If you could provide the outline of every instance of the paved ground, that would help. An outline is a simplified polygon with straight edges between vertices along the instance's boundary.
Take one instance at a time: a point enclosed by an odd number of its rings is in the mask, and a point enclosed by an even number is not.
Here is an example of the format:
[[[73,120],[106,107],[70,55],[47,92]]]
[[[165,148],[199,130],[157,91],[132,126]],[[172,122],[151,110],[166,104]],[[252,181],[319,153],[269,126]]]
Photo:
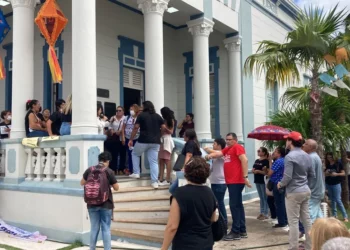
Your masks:
[[[246,217],[246,222],[248,234],[248,238],[237,241],[233,241],[227,242],[223,241],[219,242],[214,245],[214,250],[218,250],[247,249],[245,248],[264,246],[284,243],[288,243],[288,233],[280,229],[273,229],[271,224],[267,222],[257,220],[256,217],[258,216],[259,208],[259,201],[255,201],[244,205],[245,209]],[[263,249],[268,250],[283,250],[288,249],[286,245],[273,247],[271,246],[263,248],[254,248],[261,250]],[[232,219],[233,218],[229,217],[229,223],[232,224]]]
[[[224,241],[219,242],[214,245],[214,250],[248,249],[252,247],[269,246],[264,248],[253,248],[260,250],[287,250],[287,245],[273,247],[268,245],[287,243],[288,241],[288,233],[280,229],[272,229],[272,225],[267,222],[256,220],[259,210],[259,200],[245,204],[246,219],[248,234],[248,238],[237,241],[226,242]],[[0,233],[0,244],[8,245],[25,250],[56,250],[66,246],[65,244],[47,241],[43,243],[37,243],[11,238],[6,233]],[[113,242],[113,246],[123,249],[132,248],[136,248],[153,250],[157,249],[138,245],[119,242]],[[84,247],[78,248],[75,250],[87,250],[90,248]],[[229,210],[228,209],[230,225],[232,221]]]

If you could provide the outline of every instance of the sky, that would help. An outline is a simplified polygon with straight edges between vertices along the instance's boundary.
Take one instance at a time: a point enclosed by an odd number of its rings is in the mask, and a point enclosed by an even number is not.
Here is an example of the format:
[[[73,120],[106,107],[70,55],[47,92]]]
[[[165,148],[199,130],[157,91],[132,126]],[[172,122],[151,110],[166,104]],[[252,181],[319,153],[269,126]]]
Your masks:
[[[328,10],[335,6],[339,1],[339,7],[340,9],[345,8],[347,8],[348,11],[350,11],[350,0],[294,0],[295,3],[302,8],[306,7],[310,5],[322,7],[324,7],[325,10]]]

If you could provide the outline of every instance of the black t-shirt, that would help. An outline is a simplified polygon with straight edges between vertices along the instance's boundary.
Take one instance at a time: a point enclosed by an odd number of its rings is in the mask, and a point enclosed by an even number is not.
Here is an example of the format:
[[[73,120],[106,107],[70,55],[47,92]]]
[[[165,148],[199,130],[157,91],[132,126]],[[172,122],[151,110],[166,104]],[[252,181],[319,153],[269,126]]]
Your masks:
[[[325,172],[330,172],[330,173],[334,172],[335,173],[340,173],[343,169],[344,171],[342,163],[339,161],[332,165],[326,165],[326,169]],[[331,176],[326,176],[325,179],[326,184],[329,185],[335,185],[340,184],[343,178],[342,176],[337,176],[333,177]]]
[[[180,209],[180,222],[175,236],[172,243],[172,250],[189,250],[210,249],[214,244],[211,227],[211,217],[217,206],[217,202],[213,193],[209,187],[205,186],[188,185],[177,188],[173,196],[176,200]]]
[[[201,156],[202,154],[198,146],[194,141],[190,140],[191,141],[187,141],[183,149],[182,150],[181,154],[185,155],[185,157],[187,153],[191,153],[194,156]]]
[[[257,170],[258,170],[262,171],[264,167],[269,168],[269,161],[267,159],[261,160],[257,159],[254,164],[253,167],[254,168]],[[263,184],[265,184],[264,177],[264,175],[262,174],[254,174],[254,183]]]
[[[72,113],[64,114],[63,112],[61,118],[62,120],[60,121],[65,122],[71,123],[72,121]]]
[[[186,130],[189,129],[194,129],[194,124],[193,122],[189,123],[187,122],[183,122],[182,127],[179,133],[179,137],[183,138],[181,137],[183,137]]]
[[[1,122],[0,125],[0,127],[4,127],[9,128],[10,125],[11,127],[11,122],[8,124],[4,123],[6,122]],[[4,139],[8,138],[8,134],[0,134],[0,138],[3,139]]]
[[[60,129],[62,122],[62,113],[58,111],[57,111],[52,114],[51,115],[49,119],[52,121],[51,129],[53,134],[56,135],[60,135]]]
[[[137,141],[141,143],[160,144],[161,132],[161,127],[164,123],[164,121],[160,115],[156,113],[142,112],[140,115],[139,114],[135,123],[140,125],[140,135]]]
[[[113,209],[114,207],[114,205],[112,191],[110,191],[109,195],[108,200],[101,205],[87,205],[88,208],[99,207],[101,207],[107,209]],[[107,174],[107,178],[111,186],[117,183],[114,173],[110,168],[106,168],[108,169],[104,172]],[[83,177],[86,182],[91,171],[91,167],[84,172]],[[100,167],[100,165],[99,165],[95,168]]]

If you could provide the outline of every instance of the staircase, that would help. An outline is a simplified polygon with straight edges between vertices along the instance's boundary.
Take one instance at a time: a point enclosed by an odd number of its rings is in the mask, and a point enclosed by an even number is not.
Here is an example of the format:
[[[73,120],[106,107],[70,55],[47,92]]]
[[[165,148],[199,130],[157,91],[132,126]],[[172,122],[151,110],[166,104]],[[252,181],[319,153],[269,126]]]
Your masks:
[[[154,189],[150,186],[151,182],[149,177],[144,177],[138,180],[125,177],[121,177],[117,176],[118,182],[120,187],[119,191],[113,191],[113,197],[115,206],[111,228],[111,234],[114,239],[121,239],[133,243],[159,247],[163,240],[164,231],[167,223],[168,216],[170,205],[170,194],[168,190],[169,186],[161,187],[157,190]]]

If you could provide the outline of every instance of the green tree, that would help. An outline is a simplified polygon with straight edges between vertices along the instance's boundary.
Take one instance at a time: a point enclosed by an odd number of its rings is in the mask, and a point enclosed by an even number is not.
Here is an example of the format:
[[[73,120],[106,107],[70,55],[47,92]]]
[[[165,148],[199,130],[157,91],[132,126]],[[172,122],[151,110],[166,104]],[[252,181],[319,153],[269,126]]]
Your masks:
[[[245,74],[265,75],[266,84],[270,86],[277,84],[292,86],[299,83],[301,73],[299,69],[311,71],[311,84],[310,95],[314,98],[308,98],[309,102],[308,106],[310,114],[311,137],[315,139],[319,144],[318,153],[323,159],[323,143],[322,116],[324,113],[322,110],[322,97],[318,80],[321,71],[326,66],[325,55],[336,55],[336,50],[341,47],[348,49],[346,41],[344,44],[344,37],[336,36],[336,32],[340,29],[344,22],[347,14],[345,9],[338,11],[338,6],[336,6],[328,12],[318,7],[306,9],[300,13],[295,22],[295,29],[289,32],[284,43],[280,43],[268,40],[261,41],[258,49],[256,53],[248,57],[244,66]]]

